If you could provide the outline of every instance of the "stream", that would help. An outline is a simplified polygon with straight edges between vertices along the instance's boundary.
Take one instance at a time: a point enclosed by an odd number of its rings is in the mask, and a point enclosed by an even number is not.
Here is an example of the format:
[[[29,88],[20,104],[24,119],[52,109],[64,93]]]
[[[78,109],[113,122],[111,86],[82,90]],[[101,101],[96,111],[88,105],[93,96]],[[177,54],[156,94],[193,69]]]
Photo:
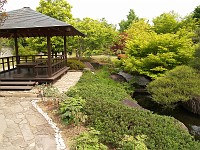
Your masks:
[[[192,135],[196,138],[195,139],[200,141],[200,116],[198,115],[196,115],[188,111],[181,106],[177,106],[175,109],[168,111],[170,110],[163,111],[163,109],[155,103],[151,101],[151,99],[147,97],[145,99],[144,96],[136,96],[138,97],[133,97],[137,100],[138,104],[145,108],[150,110],[157,114],[162,115],[172,116],[173,117],[182,122],[188,129],[191,135]]]

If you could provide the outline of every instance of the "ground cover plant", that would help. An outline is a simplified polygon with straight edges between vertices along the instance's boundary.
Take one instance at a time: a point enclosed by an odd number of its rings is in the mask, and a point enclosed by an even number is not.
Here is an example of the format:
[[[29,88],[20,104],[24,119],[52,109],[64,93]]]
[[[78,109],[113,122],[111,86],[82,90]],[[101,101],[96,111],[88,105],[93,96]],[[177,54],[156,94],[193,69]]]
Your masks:
[[[67,95],[71,97],[80,97],[85,100],[85,104],[82,111],[87,117],[86,123],[87,127],[93,127],[97,131],[99,131],[98,137],[98,141],[106,145],[110,148],[125,149],[138,149],[135,147],[139,146],[135,143],[140,143],[140,147],[146,147],[153,150],[160,150],[189,149],[196,150],[200,148],[200,143],[194,140],[194,139],[185,129],[181,128],[181,126],[177,120],[171,117],[157,115],[152,113],[151,111],[142,110],[128,107],[123,105],[121,102],[126,97],[130,98],[123,86],[113,81],[108,77],[109,73],[103,70],[101,70],[94,73],[89,72],[85,72],[78,83],[72,89],[67,92]],[[127,137],[132,138],[136,140],[136,142],[132,142],[125,140]],[[135,137],[143,137],[138,139]],[[127,141],[123,144],[121,144],[125,141]]]

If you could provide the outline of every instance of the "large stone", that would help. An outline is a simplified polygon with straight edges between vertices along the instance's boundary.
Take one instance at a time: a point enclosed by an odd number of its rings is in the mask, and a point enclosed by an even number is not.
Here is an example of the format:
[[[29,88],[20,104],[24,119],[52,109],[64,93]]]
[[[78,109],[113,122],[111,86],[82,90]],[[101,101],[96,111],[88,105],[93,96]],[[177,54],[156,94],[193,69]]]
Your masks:
[[[116,74],[115,75],[114,73],[110,75],[110,78],[116,81],[121,82],[126,82],[127,81],[122,75]]]
[[[195,114],[200,115],[200,97],[195,97],[197,98],[193,98],[193,99],[186,102],[182,103],[182,106],[189,111]]]

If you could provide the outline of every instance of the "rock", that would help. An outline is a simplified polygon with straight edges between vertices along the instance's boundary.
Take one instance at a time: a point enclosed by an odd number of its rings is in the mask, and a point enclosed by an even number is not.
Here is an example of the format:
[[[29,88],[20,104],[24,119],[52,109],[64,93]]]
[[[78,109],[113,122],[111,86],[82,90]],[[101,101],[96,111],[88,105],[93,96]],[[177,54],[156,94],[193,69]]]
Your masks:
[[[112,79],[119,82],[126,82],[126,79],[122,76],[118,74],[112,74],[110,75],[111,79]]]
[[[125,105],[133,108],[136,108],[146,110],[144,108],[139,105],[136,101],[134,101],[127,99],[125,99],[121,102]]]
[[[92,66],[90,62],[84,62],[85,65],[88,71],[89,70],[94,71],[95,70],[93,66]]]
[[[189,111],[195,114],[200,115],[200,97],[195,97],[197,98],[193,98],[193,99],[186,102],[182,103],[182,106]]]
[[[125,81],[129,81],[134,78],[133,77],[131,74],[123,72],[124,71],[120,71],[118,74],[122,76],[127,80]]]
[[[139,86],[146,87],[148,84],[149,82],[150,84],[151,80],[144,76],[134,76],[135,80],[135,84],[137,84]]]

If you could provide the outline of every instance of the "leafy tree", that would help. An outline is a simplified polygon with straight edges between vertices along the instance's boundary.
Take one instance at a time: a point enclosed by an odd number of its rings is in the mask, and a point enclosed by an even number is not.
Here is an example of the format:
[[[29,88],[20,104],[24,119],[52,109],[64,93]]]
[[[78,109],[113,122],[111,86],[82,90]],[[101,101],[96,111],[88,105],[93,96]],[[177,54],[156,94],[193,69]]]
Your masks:
[[[54,18],[65,22],[72,18],[71,10],[72,6],[65,0],[40,0],[39,7],[38,7],[35,9],[39,12],[47,15]]]
[[[130,9],[129,14],[127,16],[127,20],[122,20],[119,24],[120,27],[119,31],[122,32],[126,30],[127,28],[128,30],[128,28],[133,21],[137,21],[138,19],[138,18],[135,13],[133,9]]]
[[[123,63],[124,69],[130,72],[133,72],[145,75],[154,78],[163,74],[167,70],[173,69],[178,65],[186,64],[190,61],[193,56],[194,50],[193,43],[191,37],[193,33],[184,29],[180,29],[176,34],[172,33],[162,34],[158,34],[152,30],[151,26],[144,21],[145,20],[141,20],[133,24],[127,31],[128,39],[126,42],[126,53],[128,57],[127,59],[122,59]]]
[[[89,18],[83,18],[83,20],[78,19],[74,20],[73,25],[86,35],[86,36],[82,41],[84,44],[84,48],[82,52],[83,53],[86,55],[97,54],[104,54],[108,52],[109,53],[110,48],[114,40],[118,34],[118,33],[115,28],[116,27],[111,24],[108,24],[106,20],[105,19],[97,20]],[[80,49],[80,45],[77,41],[78,41],[75,37],[76,43],[72,41],[74,43],[69,45],[73,46],[72,47],[72,49]]]
[[[193,18],[200,19],[200,5],[196,7],[193,12]]]
[[[113,50],[114,54],[124,54],[125,52],[125,43],[127,39],[127,35],[128,37],[127,33],[123,32],[119,34],[118,38],[115,39],[117,40],[113,43],[113,47],[112,45],[110,49],[111,49],[112,52]]]
[[[0,14],[1,12],[0,19],[0,25],[4,22],[7,16],[7,15],[4,11],[4,7],[3,9],[5,3],[6,5],[7,1],[8,0],[0,0]]]
[[[178,14],[177,14],[172,11],[173,12],[165,13],[164,13],[157,17],[153,19],[153,22],[154,26],[153,26],[156,33],[160,34],[161,33],[165,34],[166,33],[176,33],[179,28],[179,19]]]
[[[40,0],[39,7],[36,8],[37,12],[38,10],[39,12],[54,18],[65,22],[70,20],[71,18],[72,20],[71,8],[72,8],[70,4],[67,1],[63,0]],[[27,39],[28,44],[29,42],[29,47],[34,50],[36,50],[39,52],[44,52],[44,54],[47,50],[46,42],[46,38],[39,37],[41,38],[31,38]],[[52,51],[55,52],[59,52],[63,51],[63,38],[61,37],[52,37],[51,39],[52,47]]]

